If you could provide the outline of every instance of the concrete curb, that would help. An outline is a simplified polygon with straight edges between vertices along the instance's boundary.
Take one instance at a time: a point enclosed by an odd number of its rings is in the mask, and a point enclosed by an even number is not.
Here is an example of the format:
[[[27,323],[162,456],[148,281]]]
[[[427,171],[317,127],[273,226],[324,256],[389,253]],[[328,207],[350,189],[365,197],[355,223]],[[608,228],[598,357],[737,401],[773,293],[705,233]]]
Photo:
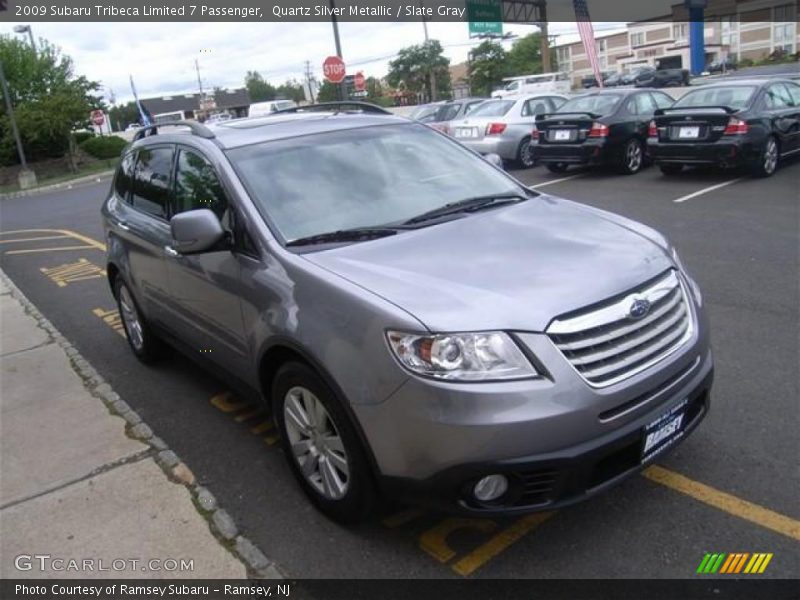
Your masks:
[[[100,182],[113,176],[116,170],[100,171],[95,174],[85,176],[53,184],[40,186],[27,190],[23,190],[15,192],[5,193],[0,193],[0,200],[25,197],[56,190],[71,188],[73,185],[90,182]]]
[[[102,401],[110,413],[122,417],[126,422],[126,434],[149,445],[150,449],[144,452],[151,454],[169,480],[188,488],[196,509],[208,523],[211,532],[221,545],[244,563],[249,579],[284,579],[285,575],[263,553],[260,549],[247,538],[241,535],[231,516],[222,508],[211,492],[199,484],[189,468],[140,417],[111,387],[74,347],[17,287],[0,268],[0,280],[10,293],[37,322],[38,326],[45,330],[52,341],[61,347],[69,359],[73,368],[83,380],[86,388],[92,395]]]

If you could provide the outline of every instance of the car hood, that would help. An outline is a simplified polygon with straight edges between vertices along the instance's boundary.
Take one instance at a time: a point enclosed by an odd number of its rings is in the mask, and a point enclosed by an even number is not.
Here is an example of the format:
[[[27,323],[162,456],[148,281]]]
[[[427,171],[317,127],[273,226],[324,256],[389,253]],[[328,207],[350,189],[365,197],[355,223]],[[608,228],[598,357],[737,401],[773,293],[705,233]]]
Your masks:
[[[385,238],[305,254],[304,258],[378,295],[409,312],[432,331],[506,330],[543,331],[554,317],[622,293],[650,279],[673,266],[663,237],[651,229],[623,218],[559,198],[543,195],[515,205],[497,208]]]

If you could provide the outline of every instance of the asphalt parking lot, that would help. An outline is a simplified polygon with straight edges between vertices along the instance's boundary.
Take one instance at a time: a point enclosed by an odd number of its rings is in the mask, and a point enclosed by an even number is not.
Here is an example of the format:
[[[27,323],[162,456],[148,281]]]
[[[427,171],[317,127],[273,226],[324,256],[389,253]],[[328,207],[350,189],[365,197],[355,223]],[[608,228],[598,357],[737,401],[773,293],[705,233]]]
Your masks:
[[[137,363],[121,335],[115,305],[106,283],[99,208],[109,184],[105,182],[1,202],[0,264],[8,275],[118,392],[188,464],[233,516],[242,531],[292,577],[507,578],[692,578],[706,552],[774,554],[767,569],[757,577],[795,577],[800,570],[800,511],[798,507],[798,363],[800,161],[793,161],[768,180],[754,180],[743,174],[715,171],[690,171],[668,178],[652,167],[629,178],[606,171],[573,171],[557,176],[540,167],[513,174],[538,190],[622,214],[660,229],[677,247],[686,266],[701,286],[711,319],[717,370],[710,414],[694,434],[655,467],[591,501],[563,510],[510,519],[464,519],[399,507],[350,530],[331,523],[311,508],[295,483],[279,451],[270,421],[177,353],[154,368]]]

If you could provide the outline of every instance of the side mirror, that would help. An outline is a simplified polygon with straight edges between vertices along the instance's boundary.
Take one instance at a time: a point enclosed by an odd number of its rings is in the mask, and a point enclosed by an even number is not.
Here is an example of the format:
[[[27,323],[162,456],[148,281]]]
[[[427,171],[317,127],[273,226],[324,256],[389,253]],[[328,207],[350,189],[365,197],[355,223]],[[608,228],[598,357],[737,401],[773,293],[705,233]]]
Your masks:
[[[504,171],[504,166],[502,158],[498,154],[494,153],[489,153],[484,155],[484,159],[491,164],[500,169]]]
[[[175,215],[170,221],[171,231],[174,242],[174,250],[182,254],[190,254],[203,252],[213,247],[224,237],[225,233],[217,216],[210,209],[197,209]]]

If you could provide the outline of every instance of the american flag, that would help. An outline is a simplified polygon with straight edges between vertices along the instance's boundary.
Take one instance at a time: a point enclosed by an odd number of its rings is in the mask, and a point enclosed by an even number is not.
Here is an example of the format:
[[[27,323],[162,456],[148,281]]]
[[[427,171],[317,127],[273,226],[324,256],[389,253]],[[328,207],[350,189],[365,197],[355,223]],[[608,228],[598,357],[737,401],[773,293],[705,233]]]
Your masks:
[[[573,0],[577,28],[587,56],[599,87],[603,88],[603,82],[599,62],[597,47],[595,41],[593,28],[589,14],[586,0]]]

